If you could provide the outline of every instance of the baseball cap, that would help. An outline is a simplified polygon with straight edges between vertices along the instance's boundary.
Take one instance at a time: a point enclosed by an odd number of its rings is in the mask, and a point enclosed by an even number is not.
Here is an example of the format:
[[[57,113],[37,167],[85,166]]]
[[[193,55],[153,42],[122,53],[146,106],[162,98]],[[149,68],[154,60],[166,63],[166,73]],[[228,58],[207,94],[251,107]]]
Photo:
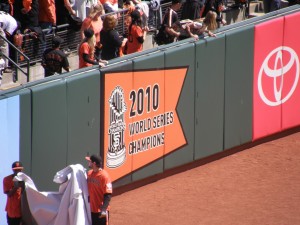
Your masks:
[[[89,28],[84,30],[84,35],[86,38],[90,38],[94,35],[94,31],[91,29]]]
[[[101,156],[99,156],[92,154],[94,155],[88,156],[86,156],[85,159],[93,163],[96,163],[97,166],[101,166],[102,162],[102,160]]]
[[[60,45],[63,41],[63,39],[62,38],[58,36],[54,36],[52,40],[52,44],[56,46]]]
[[[12,169],[15,170],[23,169],[23,166],[21,162],[17,161],[12,164]]]

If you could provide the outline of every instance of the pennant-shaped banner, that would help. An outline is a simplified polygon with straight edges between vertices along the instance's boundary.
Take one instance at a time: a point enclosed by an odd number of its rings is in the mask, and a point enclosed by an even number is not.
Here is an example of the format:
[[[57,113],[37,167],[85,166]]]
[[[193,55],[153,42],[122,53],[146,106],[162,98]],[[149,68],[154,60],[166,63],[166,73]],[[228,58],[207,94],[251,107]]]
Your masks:
[[[104,144],[104,167],[110,174],[113,181],[118,179],[156,160],[186,144],[186,140],[176,111],[176,107],[178,102],[187,71],[187,68],[170,69],[149,71],[143,71],[112,73],[105,74],[104,95],[104,128],[102,133]]]

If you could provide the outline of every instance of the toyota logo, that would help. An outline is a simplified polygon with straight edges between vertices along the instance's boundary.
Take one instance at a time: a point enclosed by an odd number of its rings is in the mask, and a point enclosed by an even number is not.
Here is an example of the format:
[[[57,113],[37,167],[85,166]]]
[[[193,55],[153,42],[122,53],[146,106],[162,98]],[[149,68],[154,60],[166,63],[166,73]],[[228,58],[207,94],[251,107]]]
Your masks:
[[[286,46],[282,46],[275,49],[271,52],[268,55],[265,59],[260,69],[258,77],[258,88],[259,94],[261,98],[267,105],[272,106],[277,106],[284,103],[291,97],[297,86],[299,78],[299,59],[296,53],[292,48]],[[272,99],[268,98],[263,90],[263,86],[262,82],[263,76],[266,76],[273,79],[273,88],[274,98]],[[292,85],[286,96],[282,96],[282,92],[284,84],[284,77],[287,76],[294,75],[291,73],[287,73],[293,68],[291,67],[295,66],[295,72],[294,77],[295,77]],[[283,54],[289,54],[290,58],[286,65],[283,64]],[[274,67],[270,69],[269,65],[271,57],[275,57]]]

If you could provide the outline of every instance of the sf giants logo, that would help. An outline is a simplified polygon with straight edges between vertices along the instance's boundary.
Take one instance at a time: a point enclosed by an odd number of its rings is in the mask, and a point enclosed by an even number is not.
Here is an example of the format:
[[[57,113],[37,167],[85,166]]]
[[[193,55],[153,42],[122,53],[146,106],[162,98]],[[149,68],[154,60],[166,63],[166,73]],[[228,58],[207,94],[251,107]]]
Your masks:
[[[260,69],[258,77],[258,88],[259,94],[264,103],[270,106],[277,106],[284,103],[291,97],[295,90],[297,86],[299,79],[299,59],[296,52],[292,48],[285,46],[281,46],[271,51],[265,59]],[[292,75],[294,80],[288,89],[288,91],[283,96],[283,89],[285,84],[284,80],[287,78],[290,78]],[[273,94],[266,94],[263,87],[269,82],[273,82]],[[286,64],[283,59],[283,53],[288,60]],[[262,81],[265,80],[265,82]]]
[[[124,132],[126,128],[126,122],[125,124],[124,114],[127,108],[125,103],[123,89],[118,85],[112,92],[109,101],[110,113],[110,117],[108,133],[109,143],[107,155],[107,167],[114,168],[118,167],[124,163],[126,158],[126,149],[124,139]]]

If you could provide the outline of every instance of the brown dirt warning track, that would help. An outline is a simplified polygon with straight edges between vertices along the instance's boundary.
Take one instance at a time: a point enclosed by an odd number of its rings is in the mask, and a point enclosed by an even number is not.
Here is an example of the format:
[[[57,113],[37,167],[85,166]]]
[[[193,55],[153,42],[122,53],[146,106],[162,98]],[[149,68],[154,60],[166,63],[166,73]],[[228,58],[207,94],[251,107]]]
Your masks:
[[[217,160],[160,180],[155,182],[113,197],[111,203],[111,216],[110,225],[231,225],[300,225],[300,132],[282,138],[258,145]]]

